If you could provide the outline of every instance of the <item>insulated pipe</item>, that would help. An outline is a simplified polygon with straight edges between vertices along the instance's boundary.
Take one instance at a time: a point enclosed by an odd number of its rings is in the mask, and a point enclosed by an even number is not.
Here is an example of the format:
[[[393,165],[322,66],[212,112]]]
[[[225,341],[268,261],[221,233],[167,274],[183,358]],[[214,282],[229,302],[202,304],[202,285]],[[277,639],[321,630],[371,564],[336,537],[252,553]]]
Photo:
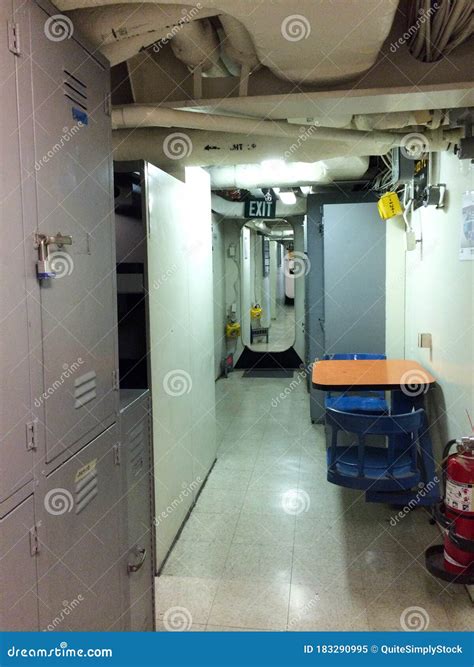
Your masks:
[[[366,173],[369,166],[369,157],[346,157],[318,161],[311,163],[284,163],[280,165],[270,160],[268,166],[264,163],[217,166],[210,167],[211,187],[217,189],[243,188],[248,189],[274,186],[283,187],[295,187],[304,185],[323,184],[328,184],[334,181],[356,180],[360,178]]]
[[[171,41],[171,47],[175,56],[193,70],[200,66],[204,72],[220,67],[219,62],[220,61],[219,52],[220,47],[217,35],[210,21],[206,19],[185,24],[181,28],[175,35]]]
[[[386,144],[388,150],[393,147],[403,145],[404,135],[384,131],[373,131],[369,132],[347,129],[329,128],[312,125],[302,128],[296,127],[284,121],[274,121],[253,119],[241,117],[216,115],[170,109],[151,105],[132,104],[114,108],[112,112],[112,124],[114,129],[122,128],[161,127],[205,130],[211,132],[239,133],[248,137],[259,136],[286,138],[295,138],[295,143],[318,140],[327,140],[339,142],[355,141],[362,147],[365,142]],[[444,139],[441,131],[423,133],[432,150],[444,150],[449,140]]]
[[[182,166],[212,166],[254,164],[267,160],[281,159],[288,163],[301,162],[313,163],[322,160],[339,157],[350,163],[353,158],[370,155],[384,155],[389,149],[388,145],[368,141],[362,145],[357,142],[311,141],[301,142],[288,138],[262,137],[250,137],[240,134],[195,130],[177,131],[172,129],[154,128],[121,129],[113,132],[114,159],[118,161],[137,160],[146,160],[169,171],[180,170]]]
[[[159,5],[145,2],[142,6],[133,5],[129,3],[70,11],[68,15],[77,31],[84,35],[93,46],[100,48],[102,52],[110,61],[112,65],[122,62],[135,55],[142,49],[160,40],[171,40],[198,19],[203,19],[217,13],[213,10],[178,4]]]
[[[231,60],[243,67],[248,67],[251,71],[261,66],[249,33],[242,23],[235,18],[227,14],[221,14],[219,18],[225,33],[225,37],[223,43],[223,49]]]

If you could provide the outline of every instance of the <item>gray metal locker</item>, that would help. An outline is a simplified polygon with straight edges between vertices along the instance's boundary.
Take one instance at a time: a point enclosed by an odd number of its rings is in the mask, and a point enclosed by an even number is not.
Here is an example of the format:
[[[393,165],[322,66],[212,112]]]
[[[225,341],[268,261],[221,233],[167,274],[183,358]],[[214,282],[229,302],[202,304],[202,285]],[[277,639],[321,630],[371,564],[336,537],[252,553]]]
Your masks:
[[[47,464],[60,456],[55,465],[69,456],[115,421],[118,402],[116,382],[116,321],[114,233],[112,211],[113,194],[109,97],[109,70],[106,61],[90,54],[75,38],[59,41],[48,40],[46,24],[48,14],[35,5],[31,10],[32,95],[34,129],[37,214],[37,232],[48,237],[60,235],[72,238],[72,245],[50,244],[51,267],[56,270],[56,278],[41,281],[40,292],[44,394],[43,398]]]
[[[36,547],[34,508],[33,497],[30,496],[0,520],[0,591],[0,630],[23,631],[35,631],[39,630],[36,563],[35,551]]]
[[[2,213],[0,217],[0,233],[3,240],[0,262],[0,368],[1,372],[0,393],[0,507],[16,491],[32,481],[33,476],[33,442],[27,427],[33,423],[30,400],[30,370],[27,310],[27,290],[32,287],[27,282],[24,249],[25,230],[23,226],[20,180],[20,138],[18,124],[17,101],[16,55],[8,48],[8,32],[3,28],[0,32],[0,47],[2,55],[0,59],[1,102],[0,107],[0,140],[2,165],[0,183],[0,200],[2,204]],[[2,2],[0,8],[0,22],[5,28],[12,16],[12,2]]]
[[[120,464],[118,429],[112,426],[48,476],[37,494],[37,516],[42,519],[38,532],[39,543],[38,566],[41,628],[45,628],[51,625],[66,605],[79,600],[72,613],[53,629],[64,630],[120,630],[124,628],[121,578],[123,567],[120,539],[122,471]]]
[[[127,572],[124,590],[125,622],[127,630],[142,631],[154,630],[153,600],[154,573],[153,568],[152,502],[151,476],[150,408],[148,391],[129,389],[121,390],[121,441],[124,482],[122,526],[124,530],[124,545],[125,555],[124,568]]]

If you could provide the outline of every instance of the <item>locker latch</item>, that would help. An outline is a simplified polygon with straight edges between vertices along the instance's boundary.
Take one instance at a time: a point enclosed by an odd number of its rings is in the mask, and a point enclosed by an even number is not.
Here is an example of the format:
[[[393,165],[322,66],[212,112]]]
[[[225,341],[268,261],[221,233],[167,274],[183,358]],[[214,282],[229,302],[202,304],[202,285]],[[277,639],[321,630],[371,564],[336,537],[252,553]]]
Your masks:
[[[59,248],[61,248],[65,245],[72,245],[72,236],[66,235],[59,233],[54,236],[50,236],[43,234],[35,234],[35,245],[38,249],[37,276],[39,280],[43,280],[56,277],[56,273],[53,268],[49,254],[49,245],[55,245]]]
[[[117,443],[113,446],[114,456],[114,464],[116,465],[120,465],[121,463],[121,443]]]
[[[32,557],[39,553],[39,545],[38,530],[38,526],[34,525],[29,531],[30,545],[30,553]]]
[[[36,441],[36,433],[37,419],[27,423],[26,426],[26,450],[33,450],[37,448]]]
[[[8,47],[11,52],[15,55],[20,55],[19,27],[18,23],[12,21],[8,21]]]

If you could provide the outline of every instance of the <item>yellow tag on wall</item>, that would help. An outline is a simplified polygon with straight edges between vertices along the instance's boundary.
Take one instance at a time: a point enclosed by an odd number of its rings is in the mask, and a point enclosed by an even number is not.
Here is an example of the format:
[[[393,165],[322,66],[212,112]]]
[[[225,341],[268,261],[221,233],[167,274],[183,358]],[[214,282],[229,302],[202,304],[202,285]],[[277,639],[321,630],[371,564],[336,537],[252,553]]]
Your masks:
[[[378,204],[378,209],[381,219],[388,219],[402,213],[403,209],[398,196],[396,192],[387,192],[379,199]]]

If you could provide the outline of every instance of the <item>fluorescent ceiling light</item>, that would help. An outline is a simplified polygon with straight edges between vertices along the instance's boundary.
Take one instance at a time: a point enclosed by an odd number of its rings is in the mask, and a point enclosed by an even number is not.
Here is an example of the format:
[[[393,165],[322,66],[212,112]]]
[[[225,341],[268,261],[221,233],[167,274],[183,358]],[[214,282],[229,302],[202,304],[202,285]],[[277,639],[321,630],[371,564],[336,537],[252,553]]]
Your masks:
[[[283,204],[288,205],[294,205],[296,202],[296,197],[294,193],[295,192],[289,191],[291,192],[281,192],[280,190],[279,197]]]
[[[307,195],[311,192],[312,188],[313,187],[308,185],[306,186],[300,186],[300,188],[303,194]]]

